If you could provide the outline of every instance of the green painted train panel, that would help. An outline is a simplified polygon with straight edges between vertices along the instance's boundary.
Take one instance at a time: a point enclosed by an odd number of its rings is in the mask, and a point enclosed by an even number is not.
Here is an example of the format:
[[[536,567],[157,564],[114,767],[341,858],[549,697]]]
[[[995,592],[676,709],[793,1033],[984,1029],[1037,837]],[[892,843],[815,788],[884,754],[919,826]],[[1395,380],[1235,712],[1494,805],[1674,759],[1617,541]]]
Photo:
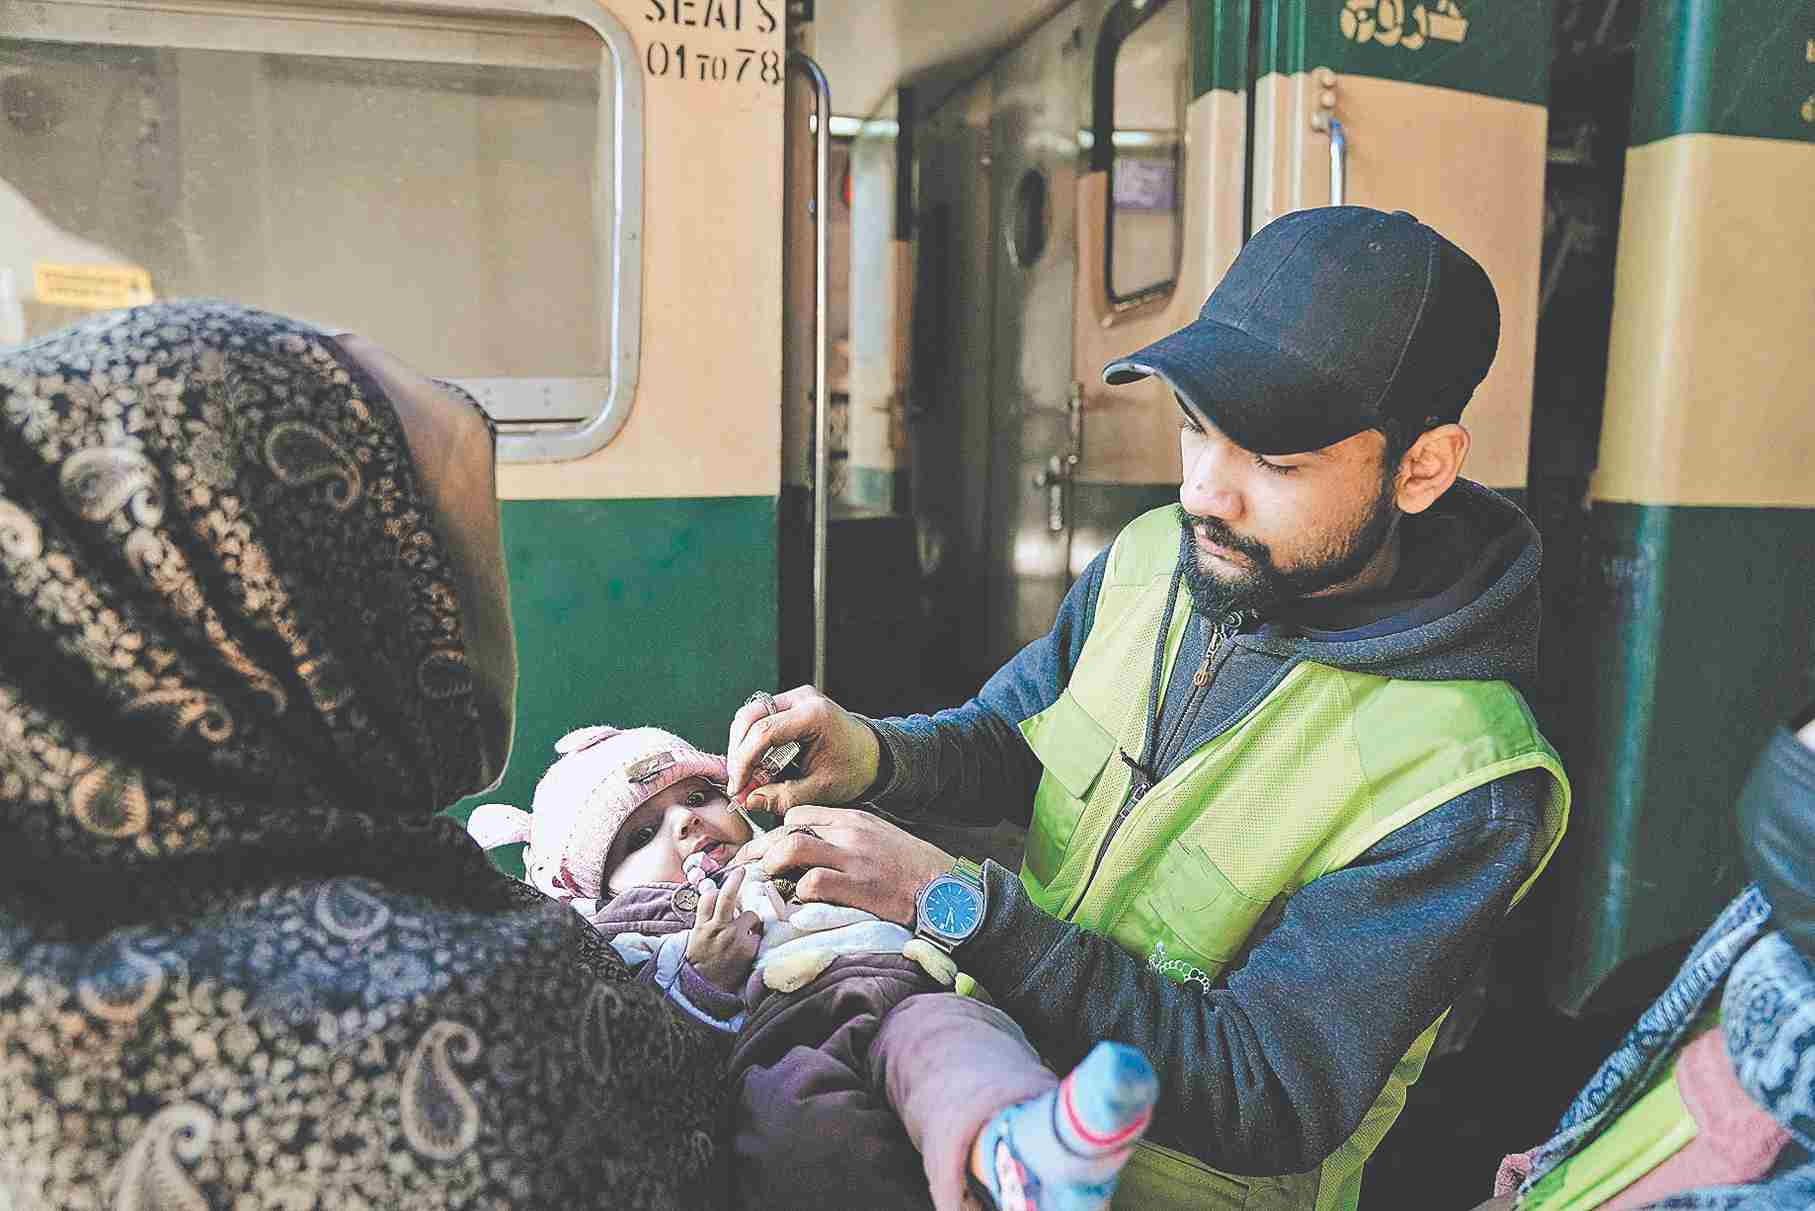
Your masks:
[[[1808,569],[1815,560],[1815,510],[1638,505],[1600,502],[1592,519],[1595,556],[1581,634],[1545,637],[1569,645],[1583,672],[1572,719],[1560,737],[1576,792],[1570,831],[1557,873],[1563,920],[1573,922],[1572,944],[1558,953],[1551,979],[1552,999],[1570,1013],[1648,999],[1656,987],[1628,988],[1619,977],[1646,957],[1694,938],[1746,880],[1732,814],[1738,792],[1768,733],[1809,695],[1815,607],[1808,592]]]
[[[1193,100],[1213,90],[1245,92],[1247,85],[1247,68],[1250,5],[1244,0],[1191,0],[1190,27],[1192,44]]]
[[[1815,5],[1806,0],[1652,0],[1644,8],[1639,29],[1631,143],[1636,146],[1681,134],[1706,133],[1815,142]]]
[[[1261,4],[1260,74],[1293,74],[1327,66],[1335,71],[1438,87],[1541,105],[1547,100],[1552,30],[1552,0],[1274,0]]]
[[[501,801],[528,808],[535,783],[553,758],[553,742],[571,728],[598,722],[660,725],[710,750],[722,749],[731,716],[752,689],[776,687],[777,669],[777,510],[775,497],[687,499],[505,501],[501,509],[519,661],[517,720],[510,767],[499,789],[450,809],[462,820],[479,801]]]

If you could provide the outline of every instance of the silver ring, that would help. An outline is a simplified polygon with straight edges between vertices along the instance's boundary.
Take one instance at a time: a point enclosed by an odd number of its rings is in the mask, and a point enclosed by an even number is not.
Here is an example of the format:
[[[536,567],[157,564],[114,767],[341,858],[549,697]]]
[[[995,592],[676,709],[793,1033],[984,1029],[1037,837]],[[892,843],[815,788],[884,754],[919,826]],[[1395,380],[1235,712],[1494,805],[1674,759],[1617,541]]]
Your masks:
[[[745,700],[744,705],[760,702],[764,706],[766,715],[772,715],[777,713],[778,708],[774,697],[766,691],[758,690],[753,693]]]

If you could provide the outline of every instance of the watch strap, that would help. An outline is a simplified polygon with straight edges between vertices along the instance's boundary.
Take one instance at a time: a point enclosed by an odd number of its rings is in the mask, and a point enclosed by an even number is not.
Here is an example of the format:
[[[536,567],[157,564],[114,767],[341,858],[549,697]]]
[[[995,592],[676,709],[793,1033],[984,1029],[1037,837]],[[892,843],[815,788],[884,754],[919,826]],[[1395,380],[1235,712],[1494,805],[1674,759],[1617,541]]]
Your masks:
[[[967,885],[977,892],[980,902],[979,929],[981,925],[982,913],[987,912],[987,894],[982,866],[969,859],[960,857],[955,859],[952,867],[942,875],[935,878],[935,883],[941,878],[952,878]],[[919,918],[920,906],[928,888],[923,888],[916,900],[916,916],[914,936],[930,943],[948,956],[956,945],[969,938],[956,941],[944,937],[926,926]]]
[[[948,874],[965,882],[980,892],[985,890],[984,873],[981,865],[967,858],[958,856]]]

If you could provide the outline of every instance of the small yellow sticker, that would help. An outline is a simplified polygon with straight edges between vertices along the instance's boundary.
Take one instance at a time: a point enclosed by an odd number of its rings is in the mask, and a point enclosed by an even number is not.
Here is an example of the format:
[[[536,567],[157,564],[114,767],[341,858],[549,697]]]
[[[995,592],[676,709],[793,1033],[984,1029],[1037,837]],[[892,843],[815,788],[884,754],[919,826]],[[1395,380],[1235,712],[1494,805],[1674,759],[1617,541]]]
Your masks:
[[[139,305],[154,301],[149,274],[144,268],[120,265],[82,265],[35,263],[34,268],[34,288],[37,301],[43,304],[101,310]]]

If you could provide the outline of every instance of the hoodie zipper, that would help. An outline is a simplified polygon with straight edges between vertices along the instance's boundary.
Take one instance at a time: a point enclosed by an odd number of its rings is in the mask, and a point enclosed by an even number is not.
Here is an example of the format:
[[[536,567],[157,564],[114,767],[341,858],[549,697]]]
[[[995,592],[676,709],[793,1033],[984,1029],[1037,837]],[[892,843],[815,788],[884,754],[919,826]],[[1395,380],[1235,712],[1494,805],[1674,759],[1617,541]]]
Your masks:
[[[1137,761],[1118,746],[1116,755],[1133,771],[1129,788],[1099,847],[1079,894],[1063,919],[1071,922],[1086,899],[1114,838],[1140,801],[1164,777],[1156,771],[1164,752],[1158,734],[1165,700],[1156,693],[1159,699],[1149,725],[1148,761],[1154,768]],[[1229,639],[1239,632],[1246,619],[1244,613],[1237,611],[1226,615],[1218,621],[1207,641],[1204,655],[1192,678],[1192,688],[1178,715],[1180,731],[1195,715],[1213,679],[1213,664]],[[1162,625],[1158,641],[1162,648],[1166,641],[1167,626]]]

